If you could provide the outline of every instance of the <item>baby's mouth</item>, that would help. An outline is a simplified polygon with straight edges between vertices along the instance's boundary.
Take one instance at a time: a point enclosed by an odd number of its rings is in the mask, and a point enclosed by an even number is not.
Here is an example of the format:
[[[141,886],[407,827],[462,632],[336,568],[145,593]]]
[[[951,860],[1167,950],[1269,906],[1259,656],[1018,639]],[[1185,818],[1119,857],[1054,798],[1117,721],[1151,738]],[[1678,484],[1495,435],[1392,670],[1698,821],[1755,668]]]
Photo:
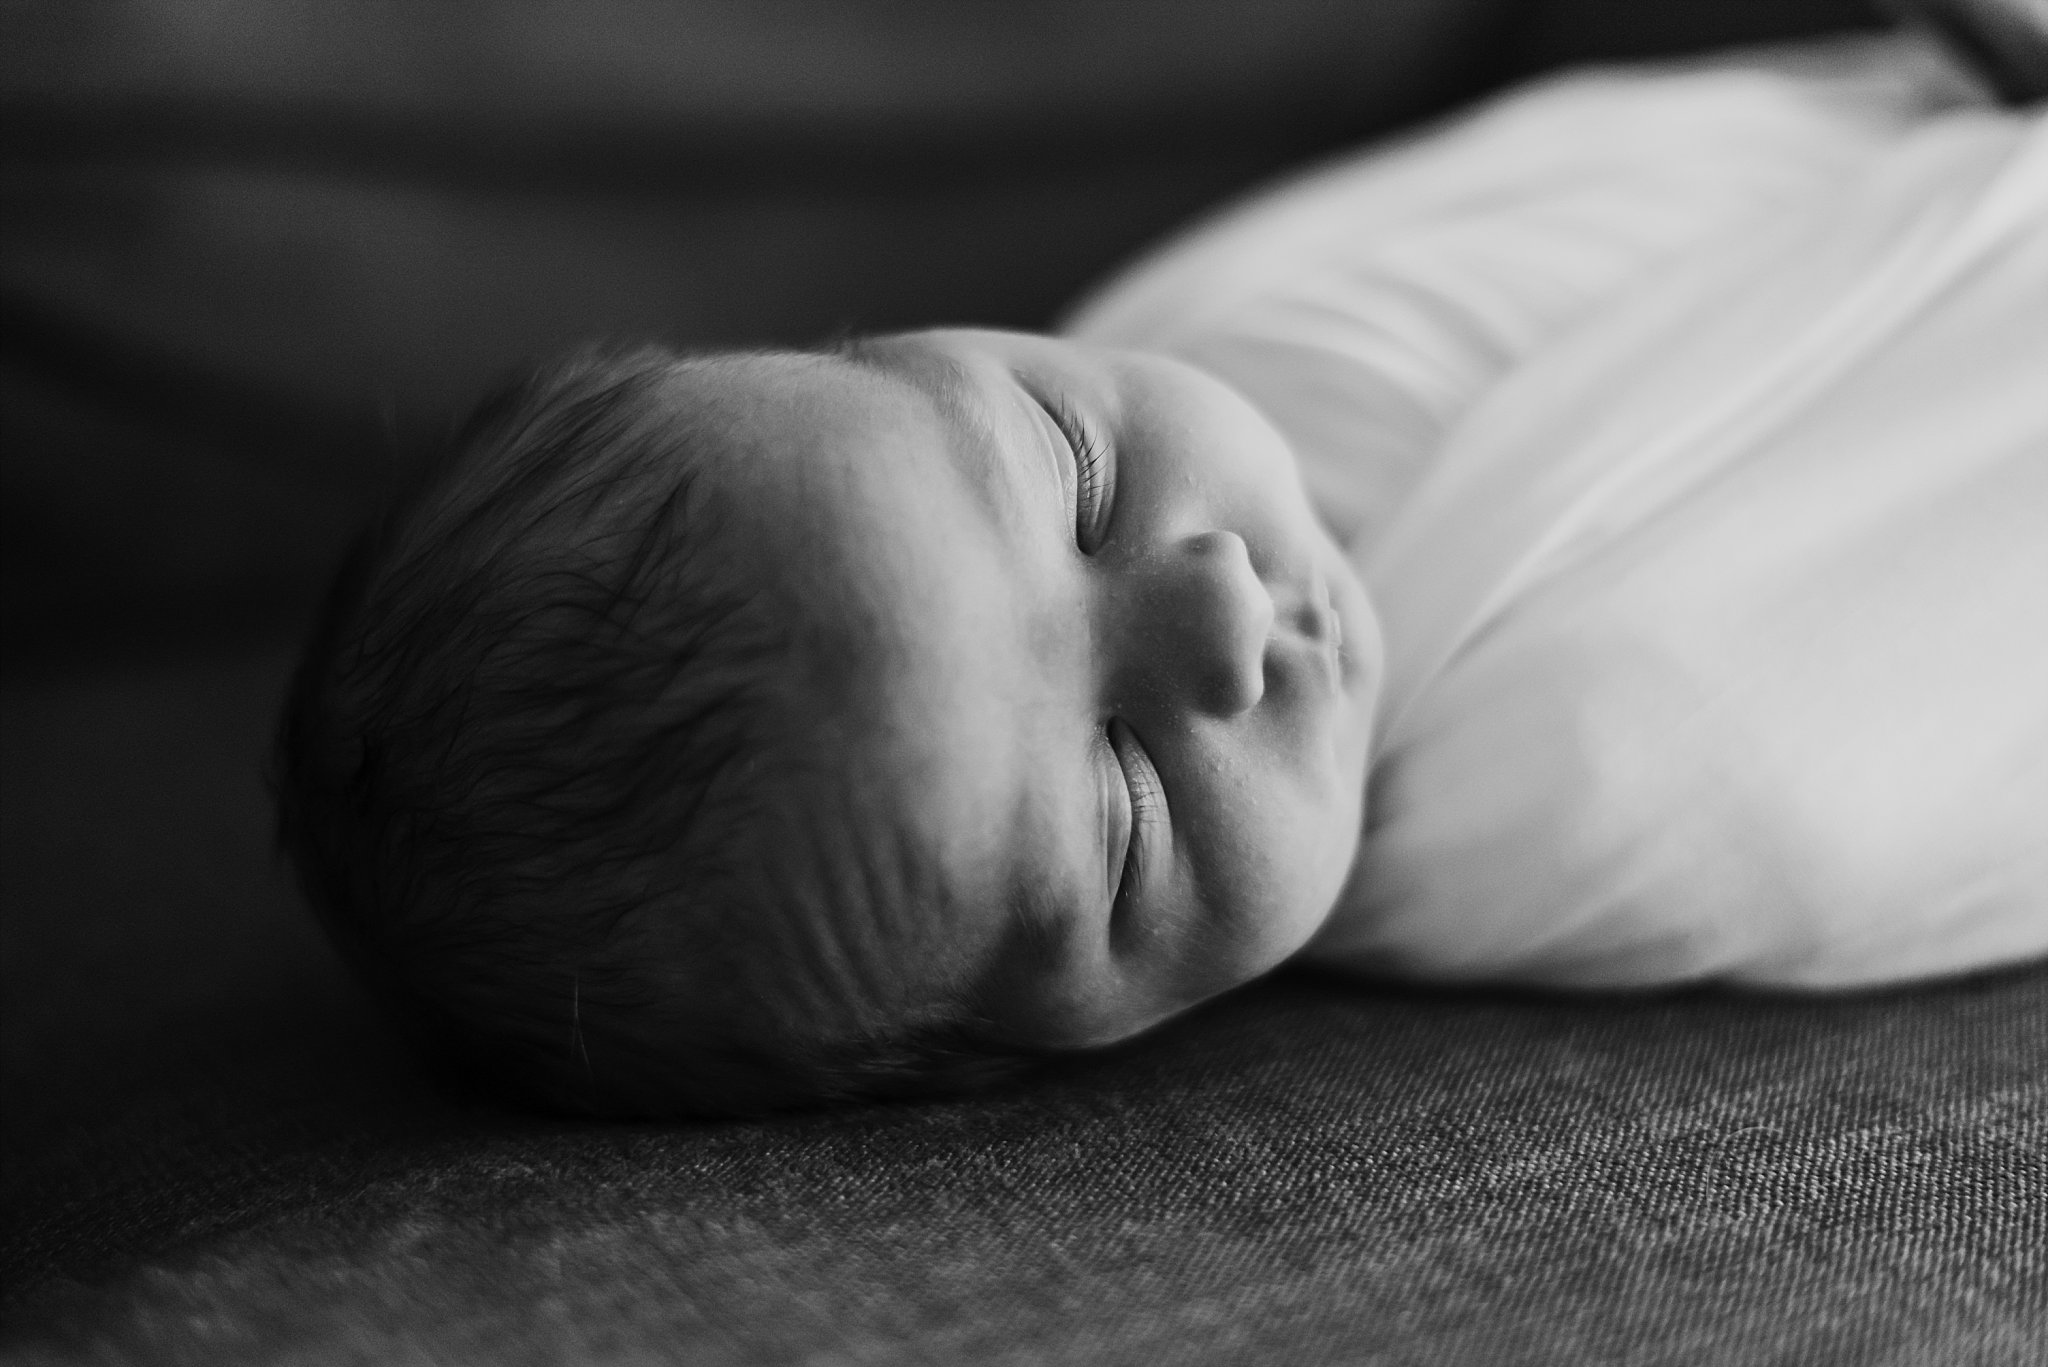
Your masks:
[[[1297,606],[1288,614],[1295,630],[1326,670],[1329,684],[1341,690],[1346,674],[1346,658],[1342,648],[1344,633],[1341,615],[1336,607],[1327,577],[1319,571],[1314,572]]]
[[[1334,676],[1341,692],[1363,686],[1379,670],[1378,642],[1370,607],[1356,582],[1340,580],[1327,570],[1317,575],[1316,584],[1319,599],[1328,615],[1328,641],[1335,667]],[[1352,618],[1350,633],[1346,629],[1346,617]]]
[[[1344,635],[1342,618],[1331,601],[1327,583],[1318,582],[1322,614],[1326,623],[1324,643],[1330,666],[1330,675],[1333,686],[1341,691],[1347,676],[1347,657],[1343,649]]]
[[[1327,635],[1331,649],[1341,661],[1344,634],[1342,618],[1335,607],[1327,578],[1319,574],[1315,583],[1316,599],[1327,622]]]

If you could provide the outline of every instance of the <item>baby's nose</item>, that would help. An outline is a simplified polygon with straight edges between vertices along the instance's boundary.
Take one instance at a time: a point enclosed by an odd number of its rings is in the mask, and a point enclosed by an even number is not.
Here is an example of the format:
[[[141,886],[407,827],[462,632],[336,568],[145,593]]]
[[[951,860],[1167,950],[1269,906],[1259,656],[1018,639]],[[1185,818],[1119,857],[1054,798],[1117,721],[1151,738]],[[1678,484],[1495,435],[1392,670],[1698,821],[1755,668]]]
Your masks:
[[[1209,531],[1183,538],[1164,553],[1152,576],[1154,592],[1149,597],[1150,635],[1159,645],[1163,689],[1204,713],[1233,717],[1257,705],[1264,693],[1265,656],[1275,617],[1274,602],[1252,565],[1243,538],[1228,531]]]

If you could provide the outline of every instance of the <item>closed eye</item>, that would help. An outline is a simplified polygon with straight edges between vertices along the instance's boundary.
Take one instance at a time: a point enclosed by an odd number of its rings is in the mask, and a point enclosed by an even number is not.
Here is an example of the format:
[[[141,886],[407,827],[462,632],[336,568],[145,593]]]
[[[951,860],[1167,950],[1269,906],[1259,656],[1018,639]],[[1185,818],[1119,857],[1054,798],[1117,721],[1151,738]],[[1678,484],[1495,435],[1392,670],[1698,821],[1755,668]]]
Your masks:
[[[1163,789],[1154,766],[1129,726],[1119,719],[1111,719],[1107,728],[1109,743],[1123,777],[1129,807],[1128,838],[1118,874],[1113,906],[1123,909],[1142,893],[1147,868],[1146,849],[1157,849],[1166,814]]]
[[[1056,397],[1040,401],[1066,441],[1077,472],[1076,541],[1082,551],[1091,554],[1100,548],[1107,535],[1114,500],[1115,470],[1108,449],[1069,405]]]

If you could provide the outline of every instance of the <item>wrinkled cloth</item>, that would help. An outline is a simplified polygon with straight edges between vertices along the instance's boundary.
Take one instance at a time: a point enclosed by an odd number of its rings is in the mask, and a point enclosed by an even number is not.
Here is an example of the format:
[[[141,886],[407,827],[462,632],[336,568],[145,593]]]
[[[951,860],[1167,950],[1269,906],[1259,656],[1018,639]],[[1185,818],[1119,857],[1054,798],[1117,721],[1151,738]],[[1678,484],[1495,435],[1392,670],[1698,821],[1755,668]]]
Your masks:
[[[1927,47],[1887,38],[1672,70],[1583,75],[1510,97],[1449,129],[1336,168],[1169,247],[1077,317],[1077,336],[1181,356],[1243,389],[1297,445],[1311,492],[1365,574],[1388,650],[1361,867],[1310,957],[1335,967],[1432,979],[1616,988],[1705,979],[1826,988],[1948,974],[2048,953],[2048,131],[2040,112],[1991,109]]]

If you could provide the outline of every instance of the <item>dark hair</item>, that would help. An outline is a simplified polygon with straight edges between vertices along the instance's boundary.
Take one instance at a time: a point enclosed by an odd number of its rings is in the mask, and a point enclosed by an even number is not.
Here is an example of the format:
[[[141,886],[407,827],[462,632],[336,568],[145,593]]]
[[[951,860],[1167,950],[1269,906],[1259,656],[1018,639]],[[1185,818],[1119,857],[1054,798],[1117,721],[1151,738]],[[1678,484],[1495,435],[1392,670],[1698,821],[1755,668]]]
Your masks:
[[[524,378],[488,400],[411,486],[394,497],[354,548],[330,594],[287,699],[274,764],[281,840],[331,938],[431,1056],[548,1107],[612,1114],[741,1114],[798,1104],[959,1088],[1018,1071],[1026,1056],[991,1044],[967,1003],[941,1000],[889,1021],[873,1002],[812,1001],[805,1022],[789,1021],[786,965],[767,961],[801,952],[800,901],[825,914],[862,914],[853,901],[887,880],[834,878],[809,852],[794,797],[803,759],[767,741],[793,706],[791,632],[732,568],[714,481],[702,477],[718,443],[662,392],[685,357],[650,348],[579,354]]]

